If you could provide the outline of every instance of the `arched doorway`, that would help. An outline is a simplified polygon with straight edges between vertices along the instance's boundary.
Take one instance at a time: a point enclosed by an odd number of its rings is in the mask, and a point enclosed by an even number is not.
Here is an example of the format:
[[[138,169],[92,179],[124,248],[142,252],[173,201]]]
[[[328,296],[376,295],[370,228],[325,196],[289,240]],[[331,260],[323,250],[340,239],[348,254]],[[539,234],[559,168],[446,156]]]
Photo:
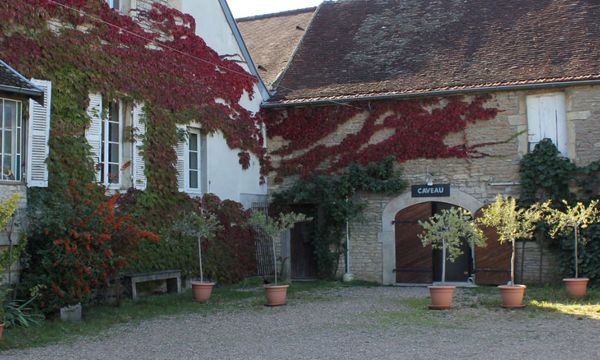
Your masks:
[[[396,264],[395,270],[397,283],[429,283],[441,280],[441,273],[442,261],[441,251],[432,249],[431,246],[423,247],[418,235],[423,231],[418,222],[426,219],[441,211],[455,206],[451,204],[442,202],[424,202],[407,207],[396,214],[394,222],[395,230],[395,242]],[[452,262],[446,262],[446,282],[468,282],[472,277],[474,268],[472,250],[466,242],[462,245],[463,254]]]
[[[388,285],[397,283],[396,264],[396,240],[395,236],[396,232],[395,219],[399,212],[414,205],[437,202],[442,202],[466,209],[472,213],[476,213],[484,204],[480,201],[472,196],[456,188],[451,188],[450,196],[442,198],[437,197],[413,198],[410,191],[398,196],[387,203],[382,212],[381,223],[381,229],[378,234],[378,238],[381,243],[382,255],[382,283]],[[433,267],[433,257],[430,257],[432,262]]]

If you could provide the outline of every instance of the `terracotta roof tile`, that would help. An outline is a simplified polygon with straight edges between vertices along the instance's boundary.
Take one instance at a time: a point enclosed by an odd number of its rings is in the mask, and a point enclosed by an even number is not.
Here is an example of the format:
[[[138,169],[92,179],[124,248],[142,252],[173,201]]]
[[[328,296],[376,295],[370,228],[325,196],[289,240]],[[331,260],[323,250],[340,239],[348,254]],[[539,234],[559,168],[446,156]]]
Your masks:
[[[236,19],[239,28],[246,44],[264,82],[270,87],[277,79],[286,66],[304,33],[313,15],[315,8],[302,9],[273,14],[264,15],[246,18]]]
[[[349,98],[374,94],[400,94],[425,93],[447,89],[454,90],[553,82],[600,79],[600,2],[594,0],[344,0],[323,3],[315,14],[312,22],[287,70],[283,75],[274,102],[309,102],[315,99],[336,98]]]

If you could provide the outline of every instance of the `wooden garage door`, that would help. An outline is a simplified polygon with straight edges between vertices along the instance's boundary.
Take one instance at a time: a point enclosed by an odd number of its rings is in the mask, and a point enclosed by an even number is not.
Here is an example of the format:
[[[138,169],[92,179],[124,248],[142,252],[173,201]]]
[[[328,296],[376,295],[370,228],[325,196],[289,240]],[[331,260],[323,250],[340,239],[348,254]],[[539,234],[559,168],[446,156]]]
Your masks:
[[[494,228],[485,228],[484,233],[487,239],[487,246],[483,248],[476,246],[475,253],[475,265],[476,283],[480,285],[495,285],[506,284],[510,279],[510,267],[511,247],[510,243],[499,244],[497,240],[498,236]],[[476,213],[476,217],[481,216],[481,209]]]
[[[432,251],[431,246],[423,247],[417,235],[422,232],[422,228],[417,221],[429,218],[432,214],[432,203],[425,203],[415,205],[401,211],[396,215],[395,222],[396,263],[396,280],[400,283],[432,283]]]

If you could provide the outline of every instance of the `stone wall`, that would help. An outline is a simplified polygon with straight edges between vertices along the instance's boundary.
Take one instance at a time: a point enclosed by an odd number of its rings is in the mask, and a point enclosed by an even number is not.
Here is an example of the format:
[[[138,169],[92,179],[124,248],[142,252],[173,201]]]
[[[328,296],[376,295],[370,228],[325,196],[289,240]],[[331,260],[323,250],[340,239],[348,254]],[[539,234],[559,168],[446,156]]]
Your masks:
[[[519,161],[527,151],[527,118],[526,95],[537,93],[561,91],[553,89],[546,91],[515,91],[497,92],[486,105],[501,110],[495,119],[472,124],[463,133],[449,135],[445,141],[448,145],[466,139],[468,144],[473,144],[511,140],[504,143],[481,148],[489,156],[472,159],[418,159],[395,165],[402,169],[405,179],[410,185],[426,183],[428,177],[432,177],[434,183],[451,183],[451,189],[459,198],[453,198],[454,205],[467,200],[469,204],[478,203],[482,206],[492,201],[498,193],[515,196],[519,195]],[[389,243],[393,238],[393,230],[381,220],[389,215],[384,214],[385,208],[398,198],[372,194],[359,194],[359,199],[367,204],[363,217],[350,224],[351,272],[359,279],[386,282],[386,274],[395,258]],[[569,140],[569,157],[581,165],[600,159],[600,86],[583,86],[564,89],[567,101],[567,116]],[[540,246],[535,242],[527,242],[519,245],[517,263],[518,278],[527,283],[548,282],[557,279],[558,262],[554,253]],[[366,115],[357,115],[322,142],[326,144],[337,144],[347,134],[357,132]],[[290,185],[296,179],[289,177],[281,184],[270,183],[270,192],[275,192]],[[269,140],[269,151],[276,149],[284,144],[281,138],[274,138]],[[424,198],[423,201],[444,201],[444,198]],[[339,274],[344,273],[344,262],[342,258]],[[377,137],[385,137],[390,135],[383,133]],[[398,197],[408,197],[405,192]],[[279,159],[274,158],[275,165]]]
[[[523,241],[517,243],[516,250],[516,263],[515,267],[516,277],[516,282],[524,284],[541,284],[556,283],[560,281],[560,266],[557,254],[546,245],[541,245],[535,241]]]
[[[27,190],[25,185],[21,183],[17,184],[8,182],[0,182],[0,201],[4,201],[15,193],[20,193],[21,197],[17,211],[15,215],[15,225],[12,231],[11,237],[13,244],[18,243],[21,230],[25,225],[25,215],[27,200],[26,192]],[[0,251],[7,251],[9,243],[8,234],[3,228],[0,232]],[[11,271],[11,282],[16,282],[18,279],[19,270],[16,265]],[[3,279],[0,279],[0,282],[5,282],[8,278],[8,271],[3,271]]]

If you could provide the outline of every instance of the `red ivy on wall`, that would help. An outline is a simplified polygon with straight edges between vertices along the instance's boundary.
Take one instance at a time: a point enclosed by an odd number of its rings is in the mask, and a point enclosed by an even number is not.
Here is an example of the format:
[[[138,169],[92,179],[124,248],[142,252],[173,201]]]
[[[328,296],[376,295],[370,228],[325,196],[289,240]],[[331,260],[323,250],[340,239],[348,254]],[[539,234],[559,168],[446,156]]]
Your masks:
[[[68,96],[77,96],[87,91],[98,92],[116,97],[127,96],[149,105],[149,123],[171,123],[173,133],[176,120],[198,120],[207,132],[222,131],[230,148],[239,150],[241,166],[248,169],[250,162],[249,152],[256,154],[264,168],[268,167],[261,134],[257,129],[258,119],[237,103],[245,92],[253,98],[256,80],[235,62],[223,59],[195,33],[196,26],[194,18],[177,10],[155,3],[149,11],[139,12],[141,23],[110,8],[104,0],[20,0],[16,1],[2,1],[0,5],[0,57],[27,75],[57,81],[67,70],[84,74],[76,79],[85,78],[85,82],[74,86],[79,92]],[[155,149],[155,153],[171,153],[170,145],[161,150]],[[155,161],[174,162],[174,153],[166,158]],[[58,92],[68,90],[54,86]],[[215,98],[222,99],[224,103],[216,103]],[[83,94],[82,102],[87,100],[87,94]]]
[[[469,123],[494,119],[499,110],[483,106],[492,96],[480,95],[468,102],[461,97],[446,98],[443,102],[436,98],[396,101],[387,101],[356,103],[345,106],[330,106],[295,108],[265,111],[265,120],[270,138],[281,137],[287,144],[271,152],[275,156],[281,157],[281,161],[275,170],[277,174],[276,180],[281,181],[283,177],[291,175],[300,175],[305,177],[317,172],[335,173],[351,163],[367,164],[394,155],[398,162],[421,158],[461,158],[482,156],[477,149],[484,144],[470,145],[465,142],[459,145],[449,146],[443,142],[447,135],[465,130]],[[361,122],[358,130],[347,135],[339,143],[327,145],[325,139],[335,133],[342,126],[363,113],[367,118]],[[386,131],[390,134],[379,142],[372,140],[373,136],[380,131]]]

